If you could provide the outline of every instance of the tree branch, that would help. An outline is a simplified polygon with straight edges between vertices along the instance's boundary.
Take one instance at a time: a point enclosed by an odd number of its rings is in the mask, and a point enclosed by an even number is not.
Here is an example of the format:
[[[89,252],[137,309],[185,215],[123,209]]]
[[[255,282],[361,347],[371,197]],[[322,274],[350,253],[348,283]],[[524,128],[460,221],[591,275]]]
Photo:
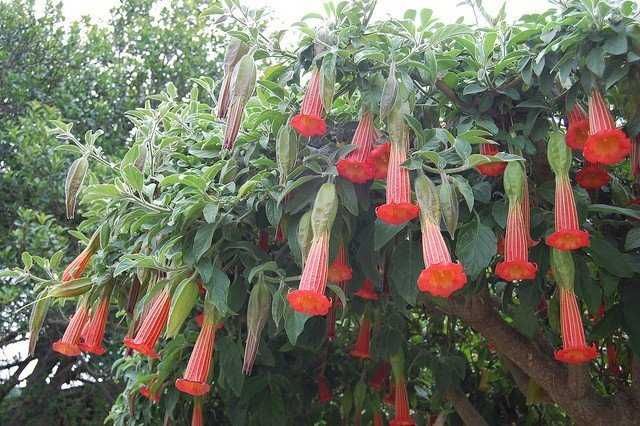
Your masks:
[[[487,422],[483,418],[471,403],[466,395],[458,388],[451,388],[446,392],[446,397],[452,404],[465,425],[472,426],[488,426]]]
[[[435,86],[448,98],[456,105],[462,109],[470,109],[471,107],[469,104],[459,98],[454,91],[450,88],[441,80],[435,80]]]

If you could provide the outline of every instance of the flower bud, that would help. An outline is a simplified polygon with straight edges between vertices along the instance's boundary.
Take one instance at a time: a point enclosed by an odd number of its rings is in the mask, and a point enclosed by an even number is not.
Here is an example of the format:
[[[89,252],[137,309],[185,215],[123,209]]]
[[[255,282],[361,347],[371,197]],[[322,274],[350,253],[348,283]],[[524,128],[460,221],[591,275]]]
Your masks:
[[[321,76],[320,83],[320,88],[321,98],[325,111],[330,112],[335,91],[336,69],[336,54],[327,54],[323,59],[320,71]]]
[[[198,290],[198,286],[193,278],[187,278],[180,283],[173,294],[165,333],[167,337],[171,338],[176,336],[179,332],[184,322],[191,312],[197,301],[199,292]]]
[[[67,219],[73,219],[75,212],[77,196],[87,173],[89,164],[87,159],[84,155],[73,162],[68,171],[65,183],[65,197],[66,213]]]
[[[454,239],[459,217],[459,205],[455,190],[452,186],[447,175],[442,174],[442,182],[439,189],[440,207],[443,219],[448,232],[453,240]]]
[[[76,297],[85,293],[92,288],[92,283],[90,278],[80,278],[77,279],[66,281],[59,284],[51,287],[49,291],[49,296],[55,298],[59,298]]]
[[[558,286],[568,290],[573,290],[575,278],[575,265],[570,251],[563,251],[555,249],[551,249],[551,267],[554,278]]]
[[[548,161],[553,171],[557,175],[567,175],[571,166],[572,156],[571,150],[565,142],[563,133],[556,131],[551,133],[547,148],[547,155]]]
[[[431,222],[438,224],[440,220],[440,203],[439,194],[436,187],[430,179],[424,175],[420,175],[415,180],[415,186],[416,198],[419,204],[421,214],[426,215],[426,218]]]
[[[39,337],[39,333],[41,329],[52,299],[46,295],[46,289],[39,293],[39,294],[31,312],[29,323],[29,354],[33,355]]]
[[[389,75],[387,79],[384,84],[380,102],[380,119],[383,120],[387,117],[392,108],[395,103],[397,95],[398,89],[398,84],[396,76],[396,68],[395,63],[392,63],[389,70]]]
[[[297,240],[300,247],[301,253],[302,266],[304,266],[307,256],[311,247],[312,242],[313,238],[313,230],[311,224],[311,211],[307,211],[301,218],[298,225]]]
[[[321,234],[330,232],[337,213],[338,202],[335,185],[331,183],[325,183],[320,188],[316,196],[311,216],[311,221],[314,237],[318,236]]]
[[[249,299],[247,311],[247,322],[248,334],[245,347],[243,369],[243,373],[249,375],[252,370],[258,350],[261,334],[270,315],[271,301],[271,293],[268,288],[263,279],[260,279],[256,285],[252,289]]]
[[[280,175],[280,185],[285,185],[287,180],[288,175],[295,166],[298,153],[298,143],[296,134],[292,132],[290,126],[282,125],[278,133],[276,139],[276,159],[278,168]]]
[[[503,177],[504,188],[509,200],[515,202],[520,200],[523,196],[524,179],[525,179],[523,167],[519,162],[513,161],[508,164]]]

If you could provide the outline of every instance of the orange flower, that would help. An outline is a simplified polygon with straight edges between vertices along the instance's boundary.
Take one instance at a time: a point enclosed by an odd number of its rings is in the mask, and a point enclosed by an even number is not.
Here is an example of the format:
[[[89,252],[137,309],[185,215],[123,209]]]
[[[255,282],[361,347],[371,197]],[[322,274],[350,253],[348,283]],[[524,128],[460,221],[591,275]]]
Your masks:
[[[144,318],[140,327],[136,334],[135,338],[125,337],[124,345],[142,354],[152,358],[159,358],[155,348],[159,337],[167,322],[169,313],[171,297],[169,289],[165,288],[154,300],[148,313]]]
[[[202,426],[204,425],[202,405],[202,401],[201,398],[194,398],[194,401],[192,415],[192,419],[191,426]]]
[[[574,150],[581,150],[583,149],[589,135],[589,120],[584,110],[580,104],[575,104],[573,108],[568,115],[568,128],[565,140],[567,145]]]
[[[295,129],[300,135],[307,137],[317,137],[322,136],[326,133],[327,129],[326,123],[322,117],[323,113],[323,108],[320,90],[320,73],[318,68],[314,68],[301,105],[301,109],[300,113],[293,117],[290,123],[291,127]]]
[[[83,332],[79,346],[82,351],[92,353],[96,355],[103,355],[106,351],[102,343],[105,332],[106,324],[109,311],[109,302],[110,291],[101,298],[90,319],[87,326]]]
[[[386,179],[388,171],[388,166],[391,148],[391,144],[387,142],[377,146],[377,147],[372,150],[367,160],[371,166],[373,170],[373,179],[379,179],[381,180]]]
[[[576,175],[576,180],[579,186],[588,190],[597,190],[608,183],[611,178],[605,169],[599,165],[595,164],[587,164],[584,168],[578,171]]]
[[[485,176],[495,177],[503,174],[506,167],[507,163],[502,161],[482,164],[475,167],[478,172]],[[488,156],[495,156],[499,151],[497,145],[485,143],[480,145],[480,154]]]
[[[562,251],[574,250],[589,246],[589,232],[579,229],[578,217],[573,192],[568,176],[557,176],[556,180],[555,203],[554,207],[555,225],[555,232],[546,238],[546,242],[550,246]]]
[[[317,394],[319,403],[324,404],[332,400],[332,392],[328,380],[324,374],[319,374],[316,379],[317,387]]]
[[[370,279],[366,278],[363,282],[360,288],[354,295],[366,300],[378,300],[379,296],[374,287],[373,283]]]
[[[391,365],[385,361],[381,361],[378,365],[372,376],[369,381],[369,385],[373,390],[378,391],[382,390],[384,384],[388,381],[391,368]]]
[[[93,255],[94,255],[99,246],[99,240],[96,233],[91,238],[86,248],[64,269],[62,276],[62,281],[65,282],[80,278],[84,272]]]
[[[338,171],[339,175],[352,182],[358,184],[364,183],[372,179],[374,173],[373,166],[367,161],[375,140],[377,139],[377,132],[373,122],[373,115],[366,110],[362,115],[354,134],[352,142],[356,147],[353,151],[349,152],[345,158],[338,161],[336,167]]]
[[[61,339],[53,343],[52,348],[54,351],[67,356],[78,356],[81,352],[79,345],[80,337],[87,320],[89,313],[85,302],[81,301],[78,306],[76,311],[70,320],[63,336]]]
[[[496,275],[505,280],[510,282],[535,279],[537,271],[537,265],[528,261],[528,251],[527,232],[524,219],[522,203],[518,202],[510,204],[508,213],[505,243],[505,260],[497,264],[495,271]]]
[[[333,263],[329,266],[327,278],[329,282],[334,283],[338,283],[348,281],[352,278],[352,269],[349,265],[347,259],[347,255],[346,250],[343,244],[341,243],[338,249],[337,255]]]
[[[146,385],[141,388],[140,389],[140,394],[151,401],[151,402],[155,403],[159,402],[161,396],[159,391],[154,392],[151,385],[149,386]]]
[[[396,380],[394,396],[395,396],[394,402],[395,411],[395,415],[388,425],[392,426],[415,426],[415,422],[410,415],[406,383],[404,380]]]
[[[595,345],[587,346],[582,321],[575,294],[572,290],[567,289],[560,287],[560,306],[561,326],[563,345],[563,349],[556,351],[555,356],[556,360],[564,363],[573,364],[582,364],[590,361],[597,356],[597,351]]]
[[[363,317],[360,326],[358,336],[355,344],[353,348],[350,352],[350,355],[356,358],[366,359],[370,358],[370,341],[371,327],[370,320],[364,316]]]
[[[589,121],[590,127],[589,136],[584,146],[583,154],[586,160],[593,163],[598,163],[610,165],[618,163],[624,159],[631,151],[631,143],[628,137],[620,130],[616,128],[614,120],[602,96],[598,90],[593,90],[589,100]]]

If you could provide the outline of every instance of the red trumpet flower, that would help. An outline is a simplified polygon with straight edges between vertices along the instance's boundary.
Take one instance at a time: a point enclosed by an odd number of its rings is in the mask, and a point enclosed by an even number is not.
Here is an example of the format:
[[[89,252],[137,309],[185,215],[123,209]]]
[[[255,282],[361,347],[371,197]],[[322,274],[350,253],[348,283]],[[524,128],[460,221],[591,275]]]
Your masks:
[[[373,179],[374,172],[372,164],[368,160],[374,142],[377,138],[377,131],[373,122],[373,116],[370,112],[366,111],[362,114],[351,143],[357,147],[353,151],[349,152],[345,158],[338,161],[336,165],[339,175],[352,182],[357,184],[361,184]]]
[[[396,395],[395,385],[390,384],[388,393],[383,397],[383,401],[386,405],[390,406],[394,406],[395,402],[395,393]]]
[[[83,300],[78,306],[76,311],[70,320],[63,336],[61,339],[53,343],[52,348],[54,351],[67,356],[78,356],[81,352],[79,345],[80,337],[89,314],[86,304]]]
[[[385,204],[377,207],[375,211],[378,218],[385,223],[392,225],[401,225],[413,219],[419,215],[419,207],[411,202],[411,189],[408,170],[401,165],[407,160],[408,140],[408,136],[404,136],[398,141],[392,143],[387,177],[386,200]]]
[[[366,300],[378,300],[379,296],[374,287],[373,283],[370,279],[366,278],[363,282],[360,288],[354,295]]]
[[[581,105],[575,104],[573,108],[568,115],[568,127],[565,140],[567,145],[574,150],[582,150],[589,136],[589,120],[584,110]]]
[[[422,237],[422,245],[423,257],[425,268],[420,274],[418,280],[418,287],[421,291],[429,293],[434,296],[446,298],[464,286],[468,280],[461,264],[452,262],[450,254],[438,225],[432,222],[427,218],[421,219]]]
[[[261,229],[259,234],[258,247],[263,251],[268,253],[269,249],[269,234],[267,230],[265,229]]]
[[[631,142],[624,132],[616,128],[614,119],[600,92],[596,89],[592,93],[589,99],[589,123],[590,127],[589,136],[584,146],[583,154],[586,160],[593,163],[598,163],[610,165],[618,163],[624,159],[631,151]]]
[[[497,264],[495,272],[502,279],[513,282],[517,281],[534,279],[537,272],[537,265],[528,261],[528,244],[527,239],[528,231],[526,230],[522,202],[518,202],[510,203],[508,212],[505,242],[505,260]]]
[[[209,375],[214,352],[216,332],[221,325],[215,322],[213,315],[205,313],[204,322],[192,351],[185,371],[182,378],[176,380],[175,384],[177,389],[182,392],[195,396],[200,396],[209,392],[211,386],[207,383]]]
[[[554,206],[555,226],[555,232],[548,236],[546,240],[548,245],[562,251],[569,251],[589,246],[589,232],[579,229],[578,218],[573,192],[568,176],[558,175],[556,179],[555,204]]]
[[[155,349],[158,339],[167,322],[169,313],[171,296],[169,288],[165,288],[155,298],[148,313],[144,318],[140,327],[136,334],[135,338],[125,337],[124,342],[126,346],[151,358],[159,358]]]
[[[573,364],[579,364],[589,362],[597,356],[597,350],[595,345],[587,346],[582,321],[575,294],[572,290],[567,289],[560,287],[560,308],[561,326],[563,345],[563,349],[556,351],[555,356],[556,360],[564,363]]]
[[[391,368],[391,366],[387,361],[383,361],[378,364],[376,369],[370,379],[368,383],[370,387],[374,390],[379,391],[383,388],[385,383],[388,381]]]
[[[384,426],[384,418],[380,410],[376,410],[374,413],[373,418],[373,425],[376,426]]]
[[[319,374],[316,379],[317,387],[317,395],[319,403],[324,404],[332,400],[332,392],[329,384],[324,374]]]
[[[576,173],[576,180],[579,186],[588,190],[597,190],[599,189],[610,181],[610,177],[606,170],[601,166],[597,164],[588,164]]]
[[[300,113],[293,117],[290,123],[292,127],[301,135],[307,137],[316,137],[323,136],[327,130],[326,121],[322,118],[323,112],[323,107],[320,90],[320,73],[318,68],[314,68],[303,99]]]
[[[304,266],[299,288],[288,293],[287,298],[290,305],[295,311],[311,315],[326,315],[331,305],[331,301],[324,295],[327,281],[328,269],[329,236],[328,232],[324,232],[315,239],[312,244]]]
[[[191,426],[202,426],[204,425],[202,405],[202,401],[201,398],[195,398],[194,401],[193,409],[192,414],[192,419]]]
[[[84,330],[81,337],[81,342],[79,346],[82,351],[92,353],[96,355],[103,355],[106,351],[102,343],[105,332],[106,323],[109,311],[109,300],[110,292],[104,295],[100,300]]]
[[[356,358],[366,359],[370,359],[370,344],[371,324],[369,319],[363,316],[360,326],[358,336],[355,344],[353,348],[350,352],[350,355]]]
[[[329,267],[327,277],[328,282],[334,283],[338,283],[348,281],[352,278],[352,269],[348,263],[346,250],[343,244],[340,244],[336,257],[333,262]]]
[[[497,162],[482,164],[476,166],[476,170],[483,175],[493,177],[498,176],[503,174],[506,167],[508,163],[501,161]],[[498,146],[493,144],[486,143],[480,145],[480,154],[488,156],[494,156],[499,153]]]
[[[390,155],[391,147],[390,143],[386,142],[378,146],[371,151],[367,160],[371,166],[373,170],[373,179],[379,179],[381,180],[386,179],[388,171],[388,166]]]
[[[65,282],[80,278],[84,272],[93,255],[94,255],[99,246],[99,241],[96,234],[94,234],[85,248],[64,270],[62,276],[62,281]]]
[[[410,416],[406,383],[404,380],[396,380],[395,389],[395,415],[389,424],[392,426],[415,426],[415,423],[411,416]]]

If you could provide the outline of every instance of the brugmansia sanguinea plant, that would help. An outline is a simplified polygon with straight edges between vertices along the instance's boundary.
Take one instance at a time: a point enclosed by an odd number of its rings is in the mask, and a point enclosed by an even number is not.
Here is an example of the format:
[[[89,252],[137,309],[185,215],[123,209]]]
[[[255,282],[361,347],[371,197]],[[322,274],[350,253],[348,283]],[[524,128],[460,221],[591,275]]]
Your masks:
[[[233,72],[235,67],[238,62],[248,51],[248,46],[243,42],[235,37],[231,37],[225,55],[223,65],[223,70],[224,74],[222,82],[220,86],[220,90],[218,98],[217,113],[217,117],[221,119],[226,119],[230,101],[231,84]]]
[[[170,285],[166,285],[154,298],[149,310],[142,320],[141,324],[134,338],[129,337],[125,337],[124,344],[131,349],[152,358],[158,358],[159,356],[155,349],[159,338],[168,321],[171,299]]]
[[[311,215],[311,222],[313,233],[313,238],[303,271],[298,289],[288,293],[287,299],[291,307],[296,311],[309,315],[326,315],[331,305],[331,301],[324,295],[327,282],[329,247],[330,233],[337,213],[338,203],[335,186],[331,183],[325,183],[319,190],[316,197]]]
[[[568,127],[566,137],[566,144],[572,149],[582,151],[589,135],[589,121],[585,111],[580,104],[576,103],[568,114]]]
[[[372,164],[369,160],[370,153],[377,138],[377,131],[374,125],[372,112],[364,110],[362,114],[352,140],[352,144],[355,145],[355,149],[349,152],[345,158],[338,161],[336,167],[340,175],[354,183],[361,184],[373,179],[374,175],[374,170]]]
[[[598,89],[594,89],[589,99],[589,125],[590,127],[589,136],[584,146],[583,153],[586,160],[592,163],[598,163],[609,165],[618,163],[628,156],[631,150],[631,143],[629,139],[622,130],[616,128],[614,119],[601,93]]]
[[[332,398],[332,393],[331,388],[327,379],[324,373],[320,373],[316,378],[317,390],[317,394],[318,402],[322,404],[329,402]]]
[[[185,393],[195,396],[200,396],[208,393],[210,389],[209,378],[215,344],[216,332],[221,326],[220,318],[214,306],[209,302],[205,300],[205,307],[203,323],[182,378],[177,379],[175,384],[177,389]]]
[[[601,166],[597,164],[587,164],[576,173],[576,180],[579,186],[588,190],[598,190],[610,181],[610,177],[606,170]]]
[[[52,348],[54,351],[67,356],[78,356],[81,352],[80,345],[80,337],[88,316],[87,297],[82,297],[77,304],[76,310],[69,322],[62,338],[59,340],[53,343]]]
[[[84,352],[88,352],[97,355],[103,355],[106,351],[103,345],[103,340],[105,332],[106,324],[109,312],[110,299],[112,288],[111,282],[105,286],[101,296],[97,303],[92,310],[90,319],[82,333],[81,338],[80,349]]]
[[[391,149],[387,175],[386,200],[385,204],[377,207],[375,211],[378,218],[385,223],[392,225],[401,225],[417,217],[419,212],[418,206],[412,203],[410,179],[408,170],[402,165],[407,159],[407,154],[409,146],[409,129],[404,120],[404,115],[409,113],[408,105],[405,103],[393,109],[389,118],[389,129],[391,140]]]
[[[348,263],[346,249],[343,243],[340,243],[337,253],[336,257],[329,267],[328,272],[327,278],[328,282],[335,283],[339,283],[343,282],[348,281],[352,278],[352,270]]]
[[[388,167],[391,149],[391,145],[388,141],[373,148],[367,160],[370,165],[372,169],[372,178],[382,180],[386,179],[388,172]]]
[[[75,160],[70,167],[68,171],[65,183],[65,197],[66,213],[67,219],[73,219],[75,214],[75,210],[77,202],[77,196],[88,171],[89,163],[87,156],[83,154],[83,156]]]
[[[390,357],[390,362],[393,370],[394,386],[394,403],[395,413],[394,418],[390,421],[390,426],[415,426],[415,422],[410,415],[406,380],[405,375],[404,354],[402,350]]]
[[[578,216],[574,196],[569,174],[572,158],[571,150],[564,142],[564,138],[562,132],[553,132],[550,137],[547,148],[547,155],[549,163],[555,175],[555,202],[554,207],[555,231],[545,239],[548,245],[559,250],[574,250],[589,246],[589,232],[579,229]]]
[[[361,319],[358,333],[356,341],[350,353],[353,357],[362,359],[366,359],[370,358],[370,345],[371,327],[371,323],[366,313],[365,313]]]
[[[202,405],[202,399],[199,397],[193,399],[193,406],[191,426],[204,426],[204,421]]]
[[[97,232],[92,235],[87,246],[64,270],[62,276],[62,281],[65,282],[80,278],[84,272],[93,255],[96,253],[99,247],[99,238]]]
[[[243,56],[234,67],[231,79],[229,102],[229,108],[223,143],[223,147],[229,150],[233,149],[238,135],[246,104],[254,92],[256,81],[256,67],[253,56],[254,52],[251,50]]]
[[[555,358],[559,361],[570,364],[579,364],[589,362],[597,356],[597,350],[595,345],[589,346],[586,343],[585,335],[580,311],[574,290],[575,272],[575,266],[571,253],[552,249],[551,256],[551,268],[558,290],[560,301],[560,320],[563,345],[562,349],[555,352]]]
[[[374,301],[379,299],[379,296],[374,287],[374,283],[369,279],[365,278],[361,286],[358,290],[354,295],[365,300],[369,300]]]
[[[505,253],[504,260],[496,265],[495,272],[500,278],[511,282],[534,279],[537,272],[537,264],[528,261],[528,253],[529,243],[528,239],[529,231],[526,226],[524,205],[525,201],[524,191],[526,175],[520,162],[510,162],[506,168],[503,181],[506,194],[508,198],[508,209],[505,242]]]
[[[248,304],[247,313],[247,328],[248,332],[245,346],[243,368],[243,373],[249,375],[252,370],[258,350],[261,334],[271,313],[271,293],[266,284],[263,277],[259,277],[258,281],[251,291]]]
[[[478,172],[483,175],[493,177],[502,175],[507,165],[507,163],[503,161],[493,161],[488,163],[480,164],[475,167]],[[482,143],[479,149],[481,155],[490,156],[494,156],[499,153],[498,145],[491,143]]]
[[[466,284],[467,279],[463,266],[459,263],[452,262],[451,255],[440,230],[440,219],[441,215],[439,195],[434,184],[426,176],[422,175],[416,178],[415,183],[416,195],[420,208],[420,220],[422,237],[422,250],[425,269],[420,273],[417,284],[420,290],[439,297],[448,297]]]
[[[301,136],[308,137],[316,137],[324,135],[327,130],[326,122],[323,117],[324,110],[321,96],[320,85],[321,76],[320,71],[317,67],[314,67],[302,101],[300,112],[292,118],[290,124]]]

